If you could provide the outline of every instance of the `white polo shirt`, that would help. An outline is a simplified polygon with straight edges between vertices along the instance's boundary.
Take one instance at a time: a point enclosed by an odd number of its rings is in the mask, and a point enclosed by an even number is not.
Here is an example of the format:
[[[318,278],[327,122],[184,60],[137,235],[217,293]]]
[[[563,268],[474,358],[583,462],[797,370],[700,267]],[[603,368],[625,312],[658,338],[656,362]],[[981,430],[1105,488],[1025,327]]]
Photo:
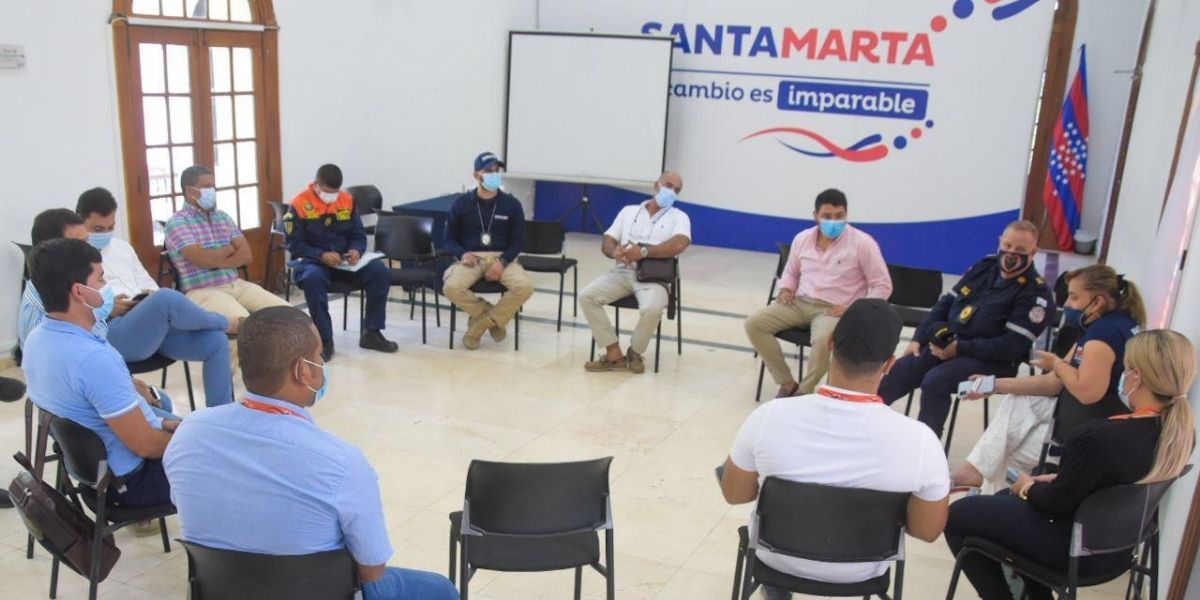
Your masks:
[[[734,464],[741,469],[758,473],[760,490],[765,477],[774,476],[789,480],[892,492],[908,492],[925,501],[938,501],[947,496],[950,486],[948,465],[939,440],[927,426],[893,411],[886,404],[857,402],[810,394],[804,396],[772,400],[752,412],[737,435],[730,455]],[[779,555],[760,549],[757,554],[764,564],[779,571],[814,580],[837,583],[857,582],[881,575],[888,569],[888,562],[846,563],[826,563]],[[862,394],[825,386],[831,390],[853,395]]]
[[[675,207],[660,210],[651,217],[646,207],[649,199],[640,204],[627,206],[620,211],[605,235],[616,239],[622,247],[631,242],[635,244],[658,245],[677,235],[682,235],[691,240],[691,227],[689,217],[682,211]]]
[[[124,294],[132,298],[144,290],[158,290],[159,286],[145,269],[132,246],[125,240],[114,237],[101,252],[106,281],[116,295]]]

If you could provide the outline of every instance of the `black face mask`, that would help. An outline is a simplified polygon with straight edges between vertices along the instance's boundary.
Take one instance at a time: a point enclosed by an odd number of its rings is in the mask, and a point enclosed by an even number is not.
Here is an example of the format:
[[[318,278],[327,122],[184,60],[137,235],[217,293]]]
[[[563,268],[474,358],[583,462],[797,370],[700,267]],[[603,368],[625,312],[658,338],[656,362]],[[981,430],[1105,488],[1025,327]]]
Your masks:
[[[1020,273],[1027,269],[1031,264],[1031,258],[1029,255],[1000,250],[997,254],[999,261],[999,265],[1002,273],[1009,276],[1015,275]]]

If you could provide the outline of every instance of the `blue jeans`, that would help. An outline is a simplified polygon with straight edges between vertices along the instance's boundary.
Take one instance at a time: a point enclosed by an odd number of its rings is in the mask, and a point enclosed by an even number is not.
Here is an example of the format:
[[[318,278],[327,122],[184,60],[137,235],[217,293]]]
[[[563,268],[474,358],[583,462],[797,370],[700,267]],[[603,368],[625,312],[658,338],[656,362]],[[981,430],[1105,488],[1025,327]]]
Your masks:
[[[206,404],[211,407],[231,402],[233,398],[232,367],[228,341],[225,332],[229,320],[217,313],[203,310],[177,291],[169,289],[161,289],[149,295],[126,314],[109,321],[108,341],[128,363],[144,360],[157,353],[176,360],[202,362]]]
[[[388,567],[380,580],[362,584],[363,600],[455,600],[459,598],[459,594],[454,585],[445,577],[436,573],[393,567]]]

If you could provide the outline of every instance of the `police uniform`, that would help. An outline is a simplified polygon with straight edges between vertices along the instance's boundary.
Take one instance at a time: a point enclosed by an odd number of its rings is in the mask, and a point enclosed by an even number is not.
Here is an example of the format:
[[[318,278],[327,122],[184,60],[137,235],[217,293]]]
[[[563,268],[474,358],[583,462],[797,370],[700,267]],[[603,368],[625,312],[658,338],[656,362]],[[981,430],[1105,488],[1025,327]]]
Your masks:
[[[940,436],[958,384],[975,374],[989,374],[1006,377],[1015,375],[1020,364],[1028,359],[1033,345],[1055,312],[1052,293],[1032,265],[1015,279],[1002,278],[997,256],[989,256],[971,267],[950,292],[941,297],[917,331],[914,340],[924,346],[918,356],[907,355],[898,360],[881,382],[879,394],[889,404],[921,387],[921,398],[919,419]],[[956,356],[944,362],[931,353],[929,343],[939,332],[945,336],[945,328],[955,334],[957,342]]]
[[[391,271],[381,260],[373,261],[353,273],[331,268],[323,264],[320,258],[323,253],[334,252],[343,255],[353,250],[365,255],[367,244],[366,233],[351,195],[344,191],[340,192],[336,201],[327,204],[315,194],[313,184],[309,186],[292,200],[284,220],[287,247],[293,259],[302,262],[292,270],[294,281],[304,292],[309,312],[326,349],[333,349],[332,324],[328,309],[328,294],[332,280],[346,281],[364,289],[366,297],[365,318],[362,324],[364,339],[370,331],[376,334],[385,327],[386,304],[391,282]],[[366,347],[360,339],[360,346]]]

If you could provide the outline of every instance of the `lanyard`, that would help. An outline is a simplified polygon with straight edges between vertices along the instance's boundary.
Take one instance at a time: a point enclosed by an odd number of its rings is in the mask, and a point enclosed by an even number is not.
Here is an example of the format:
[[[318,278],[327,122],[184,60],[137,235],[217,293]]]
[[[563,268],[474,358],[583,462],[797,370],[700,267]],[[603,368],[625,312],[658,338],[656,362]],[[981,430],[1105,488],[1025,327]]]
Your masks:
[[[283,414],[290,415],[307,420],[307,418],[300,412],[284,407],[256,401],[249,398],[243,398],[241,404],[247,408],[270,414]]]
[[[1155,407],[1143,407],[1145,408],[1140,408],[1129,414],[1117,415],[1108,418],[1111,420],[1126,420],[1134,418],[1141,418],[1160,415],[1161,412],[1161,408]]]
[[[832,389],[826,386],[821,386],[817,391],[818,395],[836,399],[859,403],[883,403],[882,398],[877,395],[848,393]]]

